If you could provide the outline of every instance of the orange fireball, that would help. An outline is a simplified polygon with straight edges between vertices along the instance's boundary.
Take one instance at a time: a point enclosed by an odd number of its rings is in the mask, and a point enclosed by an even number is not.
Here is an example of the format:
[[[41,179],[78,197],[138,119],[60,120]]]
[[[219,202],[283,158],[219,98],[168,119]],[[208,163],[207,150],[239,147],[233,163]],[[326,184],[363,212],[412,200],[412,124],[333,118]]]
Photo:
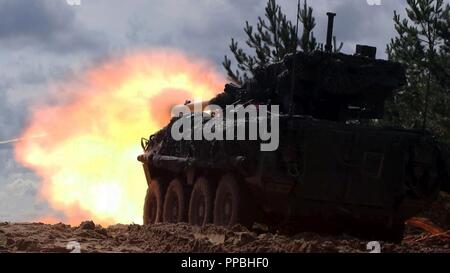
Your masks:
[[[140,138],[156,131],[169,120],[171,107],[187,100],[202,100],[210,98],[223,89],[224,79],[215,72],[207,62],[192,59],[178,52],[165,50],[154,50],[149,52],[131,54],[116,60],[109,61],[79,77],[82,81],[59,84],[53,99],[54,104],[35,107],[22,134],[22,138],[45,134],[46,137],[32,139],[15,144],[15,157],[20,163],[34,171],[42,180],[40,195],[55,209],[64,213],[66,217],[63,221],[75,224],[89,217],[101,224],[142,222],[142,206],[147,186],[142,168],[135,158],[141,152],[139,142]]]

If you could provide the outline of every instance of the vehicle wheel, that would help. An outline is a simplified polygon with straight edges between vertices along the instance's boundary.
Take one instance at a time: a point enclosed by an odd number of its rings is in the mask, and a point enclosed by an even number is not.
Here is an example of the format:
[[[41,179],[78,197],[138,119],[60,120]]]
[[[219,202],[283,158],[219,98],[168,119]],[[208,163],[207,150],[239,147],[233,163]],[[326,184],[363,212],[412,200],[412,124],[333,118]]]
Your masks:
[[[152,180],[147,190],[144,205],[143,221],[144,225],[148,225],[156,223],[161,221],[162,212],[163,204],[161,186],[158,180]]]
[[[213,210],[213,190],[211,185],[207,179],[203,177],[201,177],[196,180],[191,195],[189,206],[188,218],[191,225],[202,226],[212,222]]]
[[[173,223],[184,222],[186,217],[186,199],[185,190],[182,184],[179,179],[173,179],[170,183],[167,189],[164,200],[163,219],[164,222]]]
[[[225,175],[220,181],[216,193],[214,207],[214,224],[222,226],[232,226],[239,223],[245,226],[249,227],[253,224],[250,206],[245,202],[247,197],[243,195],[243,190],[232,175]]]

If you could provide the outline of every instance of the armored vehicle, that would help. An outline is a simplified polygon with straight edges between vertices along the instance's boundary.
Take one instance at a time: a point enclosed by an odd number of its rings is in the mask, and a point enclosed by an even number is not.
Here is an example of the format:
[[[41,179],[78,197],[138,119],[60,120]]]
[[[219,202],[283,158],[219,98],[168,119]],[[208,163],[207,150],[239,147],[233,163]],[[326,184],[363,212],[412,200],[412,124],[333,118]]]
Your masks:
[[[354,56],[331,51],[331,32],[329,29],[326,50],[307,54],[300,52],[287,56],[282,62],[259,68],[254,77],[242,86],[227,84],[223,92],[201,106],[200,110],[173,117],[167,126],[141,142],[144,153],[137,158],[143,165],[148,186],[144,207],[144,225],[159,222],[188,222],[194,225],[216,224],[225,226],[263,224],[271,228],[288,228],[333,232],[345,232],[382,239],[398,240],[402,237],[405,220],[419,212],[435,199],[443,183],[449,180],[443,151],[432,135],[424,130],[407,130],[376,125],[383,116],[384,103],[394,90],[405,84],[405,72],[399,63],[375,59],[376,48],[358,45]],[[264,120],[278,120],[279,146],[273,150],[261,150],[263,140],[210,140],[190,138],[174,139],[172,132],[173,126],[182,119],[194,121],[187,134],[192,136],[212,119],[222,119],[224,126],[217,126],[216,131],[245,126]],[[235,114],[250,105],[262,110],[261,104],[270,106],[256,117],[245,114],[228,124],[224,115],[202,109],[206,104],[223,107],[240,105]],[[279,106],[279,111],[273,111],[275,105]]]

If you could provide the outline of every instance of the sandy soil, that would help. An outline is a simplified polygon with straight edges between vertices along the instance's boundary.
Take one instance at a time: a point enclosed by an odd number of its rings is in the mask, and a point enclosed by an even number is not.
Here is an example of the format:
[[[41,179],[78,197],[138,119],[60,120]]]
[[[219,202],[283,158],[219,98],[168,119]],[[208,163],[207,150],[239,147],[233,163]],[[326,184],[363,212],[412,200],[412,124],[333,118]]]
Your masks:
[[[313,233],[301,233],[291,236],[269,233],[257,233],[240,226],[229,228],[213,226],[207,226],[202,228],[194,227],[184,224],[158,224],[150,226],[132,225],[115,225],[104,228],[90,221],[86,221],[75,227],[63,224],[50,225],[39,223],[0,223],[0,252],[69,252],[78,249],[82,252],[367,252],[367,242],[347,235],[335,236],[320,235]],[[422,216],[432,220],[442,230],[436,234],[432,234],[416,227],[407,226],[404,240],[399,244],[381,242],[381,252],[439,252],[450,253],[450,199],[447,195],[446,199],[441,198],[429,211],[425,212]],[[66,248],[72,245],[72,250]]]
[[[228,229],[212,226],[208,226],[200,229],[184,224],[158,224],[151,226],[129,225],[116,225],[105,228],[95,225],[91,222],[85,222],[78,227],[72,227],[64,224],[48,225],[39,223],[21,224],[13,224],[5,223],[0,225],[0,252],[71,252],[67,248],[68,244],[76,247],[76,244],[68,242],[78,241],[81,252],[368,252],[366,248],[368,242],[345,235],[339,236],[325,236],[312,233],[302,233],[291,236],[267,233],[258,234],[239,226]],[[450,253],[450,242],[449,237],[441,236],[435,236],[410,228],[402,244],[396,244],[381,242],[382,252],[441,252]]]

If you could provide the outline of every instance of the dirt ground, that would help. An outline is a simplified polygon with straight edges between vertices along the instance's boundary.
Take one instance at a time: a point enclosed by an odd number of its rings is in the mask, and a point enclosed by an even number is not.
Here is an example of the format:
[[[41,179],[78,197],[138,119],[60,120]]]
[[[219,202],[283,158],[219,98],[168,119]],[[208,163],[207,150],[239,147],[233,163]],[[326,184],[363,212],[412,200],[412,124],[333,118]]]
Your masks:
[[[68,252],[72,251],[89,252],[353,252],[367,252],[367,242],[347,235],[334,236],[320,235],[313,233],[301,233],[291,236],[269,233],[257,233],[240,226],[229,228],[218,227],[212,225],[201,228],[190,226],[186,224],[158,224],[150,226],[132,225],[124,225],[118,224],[104,228],[90,221],[86,221],[74,227],[60,223],[53,225],[38,223],[0,223],[0,252]],[[381,242],[381,252],[429,252],[450,253],[450,196],[442,196],[437,203],[421,216],[436,225],[430,231],[408,224],[404,240],[399,244]]]

